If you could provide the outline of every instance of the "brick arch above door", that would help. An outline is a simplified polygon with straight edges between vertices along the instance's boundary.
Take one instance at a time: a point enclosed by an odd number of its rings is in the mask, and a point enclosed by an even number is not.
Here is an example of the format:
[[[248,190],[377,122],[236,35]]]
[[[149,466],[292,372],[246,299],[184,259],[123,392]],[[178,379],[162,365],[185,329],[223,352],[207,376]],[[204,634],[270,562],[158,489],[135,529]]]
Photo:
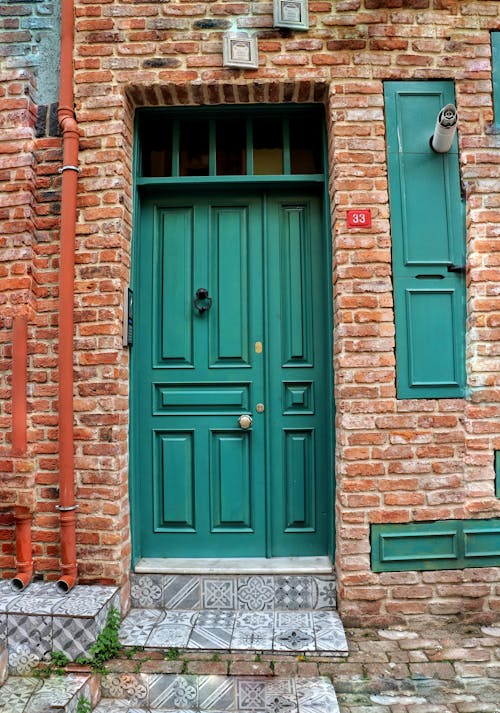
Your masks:
[[[326,81],[302,80],[293,81],[255,82],[237,81],[214,83],[191,83],[179,84],[171,83],[142,85],[144,84],[131,84],[125,88],[125,94],[134,107],[147,106],[174,106],[236,104],[283,103],[326,103],[330,90],[330,83]]]

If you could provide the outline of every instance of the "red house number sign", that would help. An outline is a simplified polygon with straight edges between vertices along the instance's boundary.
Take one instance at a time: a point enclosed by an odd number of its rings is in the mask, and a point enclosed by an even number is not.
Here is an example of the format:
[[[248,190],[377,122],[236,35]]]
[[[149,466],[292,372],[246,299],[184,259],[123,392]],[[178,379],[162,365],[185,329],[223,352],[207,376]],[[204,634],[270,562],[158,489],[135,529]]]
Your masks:
[[[347,226],[351,228],[367,228],[371,227],[371,209],[353,209],[351,210],[347,210],[346,217],[347,215]]]

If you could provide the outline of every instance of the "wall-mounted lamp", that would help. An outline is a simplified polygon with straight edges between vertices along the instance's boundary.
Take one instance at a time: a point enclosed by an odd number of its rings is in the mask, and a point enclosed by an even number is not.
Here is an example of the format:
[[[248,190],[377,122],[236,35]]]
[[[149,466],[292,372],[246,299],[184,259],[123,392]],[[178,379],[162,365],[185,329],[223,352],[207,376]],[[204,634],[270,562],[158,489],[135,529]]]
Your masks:
[[[439,153],[445,153],[449,151],[453,142],[457,127],[458,116],[456,107],[452,104],[446,104],[440,111],[437,117],[434,133],[431,137],[430,141],[430,145],[433,151]]]
[[[257,37],[241,31],[226,32],[223,37],[223,65],[229,67],[233,67],[254,69],[258,69],[258,52]]]
[[[299,30],[307,30],[309,26],[308,0],[273,0],[274,26]]]

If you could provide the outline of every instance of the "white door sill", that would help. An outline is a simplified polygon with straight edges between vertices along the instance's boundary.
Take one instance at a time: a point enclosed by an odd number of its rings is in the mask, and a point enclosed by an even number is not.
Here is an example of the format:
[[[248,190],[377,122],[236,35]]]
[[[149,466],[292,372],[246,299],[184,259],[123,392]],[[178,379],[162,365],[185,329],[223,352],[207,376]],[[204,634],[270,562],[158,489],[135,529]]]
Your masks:
[[[332,574],[334,567],[327,556],[319,556],[315,557],[284,557],[265,559],[267,558],[204,558],[197,559],[185,558],[141,558],[137,563],[134,569],[135,573],[178,574],[283,574]]]

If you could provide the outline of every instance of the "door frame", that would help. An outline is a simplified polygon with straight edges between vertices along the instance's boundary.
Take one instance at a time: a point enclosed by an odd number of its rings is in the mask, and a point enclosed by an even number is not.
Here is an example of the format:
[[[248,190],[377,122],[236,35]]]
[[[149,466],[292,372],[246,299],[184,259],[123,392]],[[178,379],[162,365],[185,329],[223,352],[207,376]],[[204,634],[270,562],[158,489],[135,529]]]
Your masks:
[[[322,203],[322,217],[324,246],[323,277],[327,306],[326,311],[331,337],[328,354],[331,366],[325,374],[330,404],[328,415],[329,451],[327,455],[327,481],[326,485],[330,506],[328,510],[328,541],[326,554],[333,563],[335,554],[335,409],[333,385],[333,286],[331,277],[332,253],[332,231],[330,217],[330,201],[328,187],[328,155],[325,117],[323,105],[285,105],[267,105],[243,106],[150,108],[138,110],[134,130],[134,143],[133,164],[134,168],[133,213],[130,283],[132,290],[137,289],[138,282],[137,265],[137,249],[141,219],[141,204],[144,196],[160,190],[168,191],[169,196],[177,195],[181,201],[183,196],[194,191],[219,190],[226,192],[256,192],[260,190],[284,194],[289,191],[292,197],[302,185],[309,191],[314,187]],[[185,115],[192,115],[203,112],[212,116],[227,115],[235,111],[256,115],[269,114],[280,117],[296,112],[313,111],[322,116],[322,154],[323,170],[322,175],[272,176],[237,176],[235,181],[234,176],[183,178],[141,178],[140,173],[140,137],[141,133],[140,118],[142,114],[179,112]],[[134,475],[139,450],[133,429],[135,404],[132,383],[134,351],[132,345],[129,356],[129,487],[132,569],[141,557],[140,526],[140,495],[137,480]]]

